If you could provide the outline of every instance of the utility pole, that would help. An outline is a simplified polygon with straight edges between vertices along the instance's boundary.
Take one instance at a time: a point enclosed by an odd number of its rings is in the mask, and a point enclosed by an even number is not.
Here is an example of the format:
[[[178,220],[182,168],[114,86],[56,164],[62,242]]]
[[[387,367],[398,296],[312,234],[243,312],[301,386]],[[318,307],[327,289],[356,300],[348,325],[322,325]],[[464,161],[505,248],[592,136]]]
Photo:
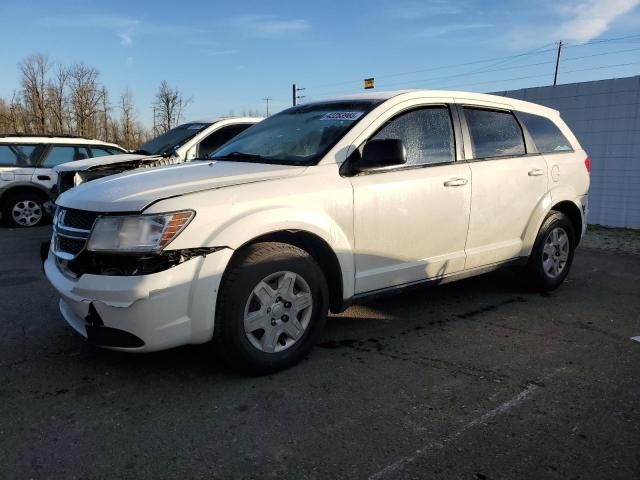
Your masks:
[[[558,73],[559,65],[560,61],[561,51],[563,45],[562,41],[559,41],[557,53],[557,57],[556,61],[554,77],[553,85],[556,86],[557,82]]]
[[[292,105],[295,106],[298,104],[298,101],[306,97],[303,95],[299,95],[298,93],[305,90],[305,88],[302,88],[296,87],[296,83],[292,84]]]
[[[270,116],[269,107],[269,102],[274,99],[266,97],[268,98],[266,98],[262,99],[266,101],[266,116],[268,117]]]
[[[156,136],[156,108],[157,107],[153,106],[153,136]]]

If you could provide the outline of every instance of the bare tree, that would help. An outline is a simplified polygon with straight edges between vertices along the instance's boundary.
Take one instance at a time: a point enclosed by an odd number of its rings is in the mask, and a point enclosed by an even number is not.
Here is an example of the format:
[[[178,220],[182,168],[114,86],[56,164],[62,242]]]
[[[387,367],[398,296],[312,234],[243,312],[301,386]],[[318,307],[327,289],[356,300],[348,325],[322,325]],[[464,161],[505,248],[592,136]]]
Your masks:
[[[33,123],[32,129],[40,133],[47,133],[47,80],[46,78],[51,66],[47,56],[42,54],[37,53],[24,59],[19,65],[21,76],[22,93],[26,112],[29,116],[29,123]]]
[[[121,145],[129,149],[134,148],[137,144],[136,139],[137,127],[135,117],[135,108],[133,102],[133,97],[128,87],[121,93],[119,105],[120,113],[120,131],[122,136]]]
[[[135,147],[149,139],[151,134],[136,118],[133,96],[129,89],[125,90],[116,107],[120,115],[116,119],[109,101],[109,93],[106,87],[100,84],[98,70],[82,63],[69,67],[62,64],[52,65],[46,56],[41,54],[33,54],[19,63],[21,89],[13,92],[11,99],[0,99],[0,133],[77,134],[121,143],[129,148]],[[162,89],[164,101],[165,125],[175,126],[189,100],[183,100],[181,93],[163,81]]]
[[[53,79],[48,82],[48,87],[47,104],[50,114],[53,134],[65,134],[69,127],[69,113],[67,89],[69,78],[69,69],[61,64],[57,64]]]
[[[102,88],[98,85],[98,70],[80,63],[74,66],[70,69],[70,99],[71,113],[74,119],[76,133],[82,136],[96,136],[97,116],[99,111],[98,107],[101,101],[103,92]]]
[[[156,95],[156,101],[155,101],[157,125],[160,133],[165,132],[178,124],[182,116],[184,110],[192,100],[192,98],[184,99],[182,93],[176,88],[171,87],[166,80],[163,80]]]

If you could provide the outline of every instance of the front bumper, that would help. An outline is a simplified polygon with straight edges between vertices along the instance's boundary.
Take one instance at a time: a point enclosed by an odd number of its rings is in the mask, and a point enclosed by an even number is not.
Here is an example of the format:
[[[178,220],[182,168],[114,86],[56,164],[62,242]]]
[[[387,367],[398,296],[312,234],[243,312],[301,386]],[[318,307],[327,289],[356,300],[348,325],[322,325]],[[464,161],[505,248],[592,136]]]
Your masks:
[[[223,249],[203,257],[196,257],[163,272],[140,276],[106,276],[86,274],[74,279],[62,272],[51,251],[44,263],[45,275],[60,295],[60,310],[67,323],[79,333],[100,346],[117,350],[143,352],[161,350],[191,343],[204,343],[212,339],[214,324],[216,299],[222,275],[232,253],[231,249]]]

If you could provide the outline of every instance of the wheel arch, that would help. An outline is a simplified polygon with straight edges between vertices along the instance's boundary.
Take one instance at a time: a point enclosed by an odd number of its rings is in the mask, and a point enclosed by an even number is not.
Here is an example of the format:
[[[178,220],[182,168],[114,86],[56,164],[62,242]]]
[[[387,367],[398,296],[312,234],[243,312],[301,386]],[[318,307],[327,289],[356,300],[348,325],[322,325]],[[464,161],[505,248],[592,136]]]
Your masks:
[[[550,208],[550,211],[558,211],[566,215],[570,220],[574,228],[576,247],[579,243],[582,235],[583,224],[582,219],[582,214],[579,207],[573,202],[568,200],[564,200],[557,203]]]
[[[49,191],[33,184],[25,183],[23,184],[19,184],[13,185],[0,192],[0,203],[4,202],[5,199],[14,194],[25,192],[34,192],[48,199],[49,195]]]
[[[235,258],[247,247],[254,244],[264,242],[277,242],[289,244],[299,248],[307,252],[315,259],[325,275],[329,292],[329,304],[331,311],[338,312],[342,310],[344,293],[344,289],[343,272],[338,258],[335,252],[325,240],[316,234],[303,230],[277,230],[257,236],[247,241],[237,248],[229,261],[229,265],[233,264]]]

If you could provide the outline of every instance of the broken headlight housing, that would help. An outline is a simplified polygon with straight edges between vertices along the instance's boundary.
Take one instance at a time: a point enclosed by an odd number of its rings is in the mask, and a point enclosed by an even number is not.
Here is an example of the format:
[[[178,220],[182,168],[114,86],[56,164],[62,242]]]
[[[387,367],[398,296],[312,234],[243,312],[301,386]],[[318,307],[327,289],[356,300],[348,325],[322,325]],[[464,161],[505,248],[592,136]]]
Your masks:
[[[102,216],[98,218],[92,230],[88,245],[87,250],[94,252],[130,253],[143,252],[151,253],[160,251],[178,236],[195,216],[195,212],[188,210],[163,214],[112,216]]]

